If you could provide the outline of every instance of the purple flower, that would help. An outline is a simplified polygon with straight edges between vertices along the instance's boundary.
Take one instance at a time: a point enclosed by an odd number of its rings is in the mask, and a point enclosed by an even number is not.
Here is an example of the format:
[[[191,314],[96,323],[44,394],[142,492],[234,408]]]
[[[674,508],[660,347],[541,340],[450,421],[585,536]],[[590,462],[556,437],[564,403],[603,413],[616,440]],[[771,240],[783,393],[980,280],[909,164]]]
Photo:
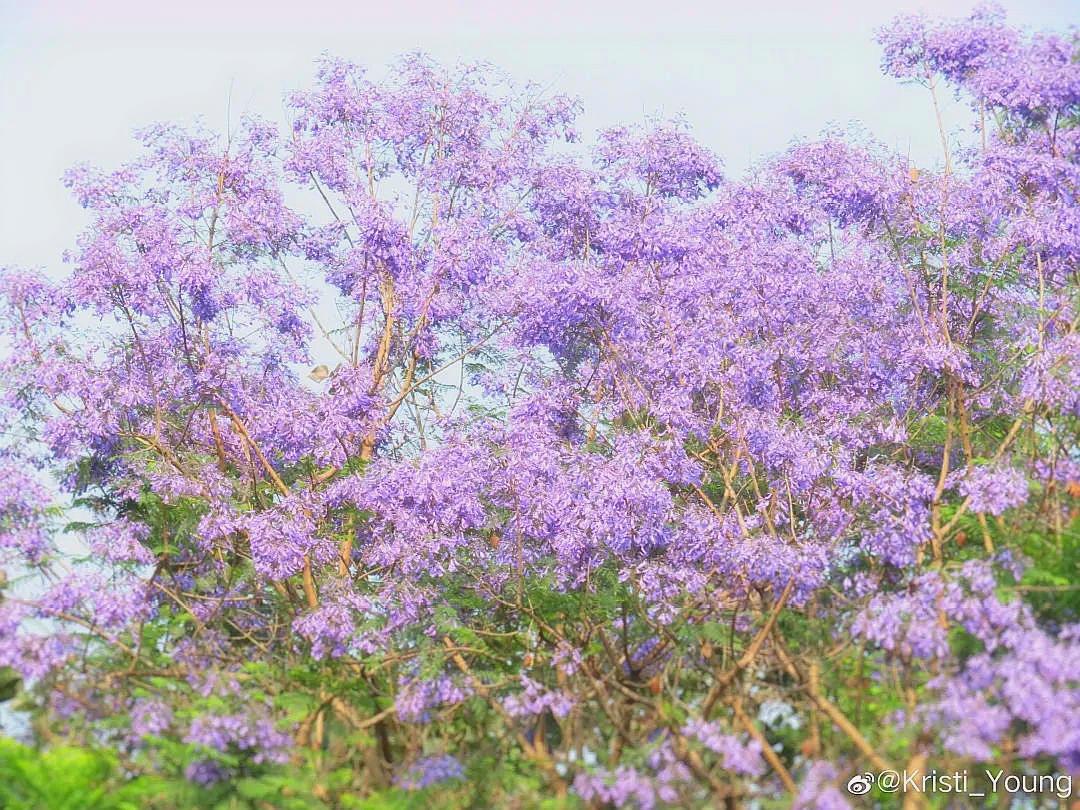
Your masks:
[[[1001,465],[971,467],[964,473],[957,473],[961,476],[957,484],[957,488],[961,495],[969,500],[969,506],[972,512],[999,515],[1026,502],[1028,498],[1028,481],[1023,472],[1015,468]]]
[[[458,760],[452,755],[443,755],[425,757],[415,760],[407,766],[403,773],[395,779],[396,784],[407,790],[422,790],[428,787],[450,781],[456,781],[464,778],[464,769]]]

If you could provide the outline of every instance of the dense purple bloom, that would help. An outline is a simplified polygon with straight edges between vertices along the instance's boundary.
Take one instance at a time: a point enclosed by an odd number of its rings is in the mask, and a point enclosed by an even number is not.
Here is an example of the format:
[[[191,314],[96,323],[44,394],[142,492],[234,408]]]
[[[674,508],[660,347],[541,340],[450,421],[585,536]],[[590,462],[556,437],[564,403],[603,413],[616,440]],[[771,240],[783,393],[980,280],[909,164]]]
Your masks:
[[[420,758],[409,765],[403,774],[396,778],[397,784],[407,790],[421,790],[431,786],[450,781],[461,780],[464,776],[464,771],[460,763],[455,757],[448,755],[435,756]]]
[[[574,704],[573,698],[561,693],[544,689],[541,685],[523,674],[521,678],[522,691],[509,696],[502,702],[509,715],[516,717],[536,716],[548,710],[557,717],[563,717],[570,713]]]
[[[964,97],[976,113],[970,132],[943,136],[942,165],[921,167],[854,128],[798,143],[733,178],[681,120],[610,128],[578,147],[578,101],[512,82],[486,64],[444,68],[420,53],[403,57],[383,81],[348,61],[324,56],[312,86],[289,95],[290,132],[249,116],[228,134],[158,123],[140,131],[141,155],[113,170],[78,165],[63,178],[88,217],[59,277],[6,268],[0,274],[0,665],[14,669],[44,727],[121,749],[131,769],[170,770],[200,787],[307,766],[328,797],[346,779],[354,795],[484,779],[494,760],[514,765],[478,788],[473,800],[520,805],[518,790],[572,791],[587,804],[645,808],[769,800],[804,808],[847,808],[843,780],[879,756],[946,755],[965,765],[1008,755],[1030,772],[1080,768],[1075,533],[1080,514],[1080,337],[1077,310],[1080,61],[1075,34],[1020,33],[986,5],[961,20],[903,16],[879,32],[885,73]]]
[[[292,741],[288,735],[278,731],[270,717],[245,712],[231,715],[202,715],[193,720],[184,738],[187,742],[222,753],[232,751],[251,752],[254,763],[269,761],[284,762],[287,758],[287,751]]]
[[[467,698],[470,693],[468,688],[459,686],[450,676],[441,676],[434,679],[409,679],[402,683],[395,698],[395,708],[398,718],[404,722],[425,723],[431,720],[431,710],[444,706],[459,703]]]
[[[695,720],[687,724],[683,731],[686,736],[696,739],[706,748],[720,756],[724,768],[735,773],[749,775],[760,775],[764,769],[764,761],[761,756],[761,745],[755,741],[748,742],[735,735],[722,733],[716,724]]]
[[[797,810],[850,810],[852,805],[837,784],[838,769],[830,763],[822,761],[814,761],[809,763],[793,806]]]
[[[972,468],[961,475],[957,485],[958,492],[969,499],[970,509],[974,512],[980,512],[999,515],[1008,509],[1022,505],[1028,499],[1028,481],[1022,471],[1008,466],[984,466]]]
[[[652,778],[629,766],[621,766],[609,773],[603,772],[593,775],[579,774],[574,781],[574,790],[583,800],[608,802],[618,807],[633,807],[639,810],[652,810],[658,803],[657,788]]]

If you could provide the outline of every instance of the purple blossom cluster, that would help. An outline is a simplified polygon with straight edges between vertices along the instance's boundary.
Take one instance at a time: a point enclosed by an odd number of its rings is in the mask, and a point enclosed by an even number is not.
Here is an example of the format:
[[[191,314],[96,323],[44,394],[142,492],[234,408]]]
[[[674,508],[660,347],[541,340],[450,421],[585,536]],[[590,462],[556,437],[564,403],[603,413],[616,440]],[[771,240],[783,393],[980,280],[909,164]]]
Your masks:
[[[556,717],[565,717],[570,713],[574,705],[573,697],[562,693],[548,690],[526,675],[521,674],[521,691],[509,695],[502,703],[508,715],[515,717],[534,717],[549,711]]]
[[[449,781],[462,779],[464,775],[464,769],[456,758],[450,755],[440,755],[421,758],[411,763],[397,781],[398,785],[407,790],[421,790],[431,786]]]
[[[401,685],[395,697],[395,709],[397,717],[403,722],[416,723],[428,723],[432,718],[431,710],[459,703],[467,698],[470,693],[469,688],[460,686],[450,677],[446,675],[431,679],[413,678],[405,680]]]
[[[594,774],[580,773],[574,780],[573,787],[576,794],[586,801],[592,801],[610,804],[617,807],[635,807],[641,810],[652,810],[661,802],[673,802],[677,800],[677,793],[667,785],[658,785],[653,777],[632,766],[621,766],[612,771],[604,770]]]
[[[757,741],[748,742],[735,735],[724,733],[716,724],[698,720],[691,720],[683,730],[685,736],[696,740],[713,753],[720,755],[723,767],[727,770],[735,773],[756,776],[764,771],[764,762],[761,757],[761,746]]]
[[[967,499],[972,512],[1000,515],[1009,509],[1022,505],[1027,501],[1029,493],[1028,481],[1023,471],[1009,466],[998,465],[975,467],[961,473],[957,488],[960,494]]]
[[[184,739],[187,742],[221,753],[233,751],[252,752],[254,762],[286,761],[288,750],[292,743],[291,737],[277,730],[271,718],[254,713],[245,712],[237,714],[223,714],[201,715],[192,720]]]

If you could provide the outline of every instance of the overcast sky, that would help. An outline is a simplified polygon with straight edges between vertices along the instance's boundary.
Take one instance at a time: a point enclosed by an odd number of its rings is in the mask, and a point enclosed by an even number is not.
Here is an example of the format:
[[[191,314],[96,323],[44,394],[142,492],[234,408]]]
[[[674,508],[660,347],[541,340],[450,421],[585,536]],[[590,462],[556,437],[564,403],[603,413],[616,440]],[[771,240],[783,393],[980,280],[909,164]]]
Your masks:
[[[488,60],[521,80],[533,80],[582,98],[586,109],[581,129],[587,140],[596,129],[649,116],[685,114],[699,139],[724,157],[730,173],[741,173],[751,161],[782,149],[794,137],[812,137],[832,123],[860,122],[873,134],[923,164],[935,161],[939,148],[928,98],[920,88],[902,86],[880,75],[873,30],[899,12],[925,10],[950,15],[967,14],[972,4],[955,0],[833,0],[827,3],[784,0],[639,2],[635,0],[476,0],[434,3],[306,0],[294,3],[153,0],[0,0],[0,263],[59,268],[60,253],[72,244],[84,218],[58,179],[77,160],[112,167],[136,154],[131,131],[156,120],[190,121],[201,115],[208,125],[223,129],[231,92],[233,116],[248,110],[283,121],[283,92],[310,83],[315,56],[326,50],[378,69],[403,52],[421,48],[444,62]],[[1060,28],[1080,17],[1076,0],[1005,0],[1011,22],[1036,28]]]

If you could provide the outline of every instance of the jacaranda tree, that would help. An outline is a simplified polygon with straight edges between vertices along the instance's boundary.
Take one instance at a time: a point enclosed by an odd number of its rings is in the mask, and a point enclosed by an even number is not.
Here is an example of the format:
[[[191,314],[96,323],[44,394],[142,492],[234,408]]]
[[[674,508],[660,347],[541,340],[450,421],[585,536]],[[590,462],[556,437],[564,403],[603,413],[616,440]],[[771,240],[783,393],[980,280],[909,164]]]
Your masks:
[[[737,180],[677,122],[613,128],[577,145],[577,101],[511,83],[487,67],[442,68],[420,54],[402,59],[382,82],[345,60],[323,59],[313,88],[290,94],[291,132],[250,117],[226,134],[159,124],[140,132],[140,157],[112,172],[77,166],[64,179],[91,217],[60,272],[2,271],[0,546],[8,572],[0,604],[0,663],[22,682],[17,702],[39,746],[102,752],[92,765],[141,807],[838,807],[887,795],[853,800],[843,786],[860,771],[999,768],[1030,776],[1080,772],[1080,46],[1075,34],[1025,34],[987,7],[960,21],[902,17],[879,33],[887,75],[924,86],[935,106],[953,92],[970,102],[973,127],[955,139],[943,127],[941,163],[922,167],[864,137],[840,132],[766,160]],[[910,807],[945,799],[908,794]]]

